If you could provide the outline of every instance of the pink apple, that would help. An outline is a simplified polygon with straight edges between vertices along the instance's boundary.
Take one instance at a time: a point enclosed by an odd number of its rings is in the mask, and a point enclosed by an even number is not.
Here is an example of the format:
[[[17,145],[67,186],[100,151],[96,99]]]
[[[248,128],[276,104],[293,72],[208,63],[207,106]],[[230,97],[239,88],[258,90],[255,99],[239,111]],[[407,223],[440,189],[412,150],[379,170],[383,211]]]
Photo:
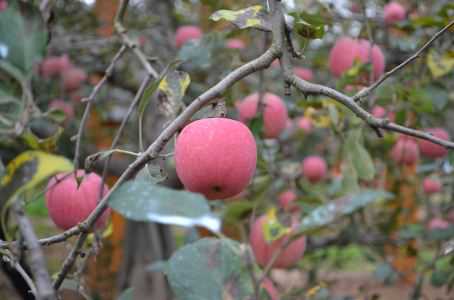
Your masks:
[[[86,174],[84,170],[77,170],[77,180],[73,173],[63,173],[51,178],[45,195],[46,203],[50,217],[57,227],[63,230],[66,230],[84,221],[97,206],[99,199],[102,181],[101,177],[94,173],[90,173]],[[106,210],[98,220],[95,227],[102,227],[106,222],[110,214],[110,210]],[[107,185],[104,185],[103,195],[107,194],[108,190]]]
[[[63,86],[66,91],[73,91],[78,89],[82,86],[83,82],[87,79],[87,75],[85,71],[79,68],[75,67],[71,67],[70,69],[64,71],[62,75],[62,80]]]
[[[250,235],[250,244],[257,262],[260,266],[265,267],[270,261],[274,253],[280,249],[288,240],[288,234],[270,243],[265,240],[264,233],[264,225],[267,220],[266,214],[256,219],[251,228]],[[272,267],[279,268],[288,268],[294,266],[302,257],[305,251],[306,241],[304,236],[292,242],[285,250],[284,249],[275,261]],[[296,228],[297,224],[295,223],[293,227]]]
[[[40,66],[40,70],[41,74],[44,78],[50,78],[61,74],[72,66],[69,58],[66,54],[59,57],[57,56],[52,56],[45,58],[42,62]]]
[[[230,49],[238,49],[240,50],[245,48],[246,46],[244,42],[240,39],[239,39],[233,38],[235,39],[231,39],[227,40],[226,47]]]
[[[374,117],[379,118],[384,118],[386,115],[387,114],[386,109],[381,106],[377,105],[375,106],[374,106],[371,113]]]
[[[271,300],[278,300],[280,299],[278,290],[276,288],[273,282],[268,278],[264,278],[264,279],[262,282],[262,286],[267,292],[270,297]]]
[[[276,68],[280,68],[280,63],[279,59],[275,59],[271,64],[271,67]]]
[[[420,140],[418,141],[420,150],[423,155],[430,158],[441,158],[447,155],[448,154],[448,150],[442,146],[439,145],[426,140]],[[449,134],[445,129],[441,128],[430,128],[425,130],[425,132],[431,133],[432,135],[436,137],[444,140],[448,140],[450,139],[450,135]]]
[[[75,114],[74,109],[74,108],[71,104],[64,101],[60,99],[55,99],[49,103],[49,108],[52,108],[61,110],[65,113],[67,121],[73,119]]]
[[[327,167],[326,163],[324,159],[318,156],[307,156],[303,161],[302,166],[303,176],[308,180],[313,183],[319,182],[321,180],[326,176],[327,171]]]
[[[257,151],[254,137],[248,128],[240,122],[225,118],[209,118],[195,121],[184,127],[176,141],[175,154],[176,171],[180,180],[189,191],[200,193],[209,199],[223,199],[237,195],[244,190],[252,178],[256,168]]]
[[[0,0],[0,12],[6,10],[8,6],[8,4],[7,0]]]
[[[396,2],[393,1],[384,6],[384,19],[386,24],[393,24],[400,21],[404,20],[406,17],[406,10],[400,3]]]
[[[310,69],[299,67],[295,67],[294,70],[295,75],[304,80],[308,81],[312,81],[313,79],[313,73]]]
[[[437,193],[441,191],[442,186],[440,181],[429,177],[428,177],[423,180],[423,191],[427,194],[432,194]]]
[[[371,48],[369,41],[360,39],[359,41],[348,37],[342,37],[337,40],[333,48],[331,49],[329,57],[329,64],[330,70],[334,76],[339,77],[351,68],[356,60],[366,63],[370,61],[370,56],[372,59],[374,78],[377,79],[384,73],[385,65],[385,58],[380,48],[376,44]]]
[[[285,211],[291,212],[298,211],[300,207],[294,202],[297,200],[297,196],[295,192],[291,190],[287,190],[279,194],[278,197],[279,204],[284,210]]]
[[[271,93],[265,93],[263,96],[263,101],[264,107],[263,111],[264,121],[264,136],[267,138],[277,138],[286,127],[288,119],[288,114],[286,106],[282,99],[278,96]],[[241,101],[236,102],[236,107],[239,113],[240,121],[246,123],[256,116],[259,98],[259,93],[255,93],[248,96]]]
[[[302,130],[304,133],[308,134],[312,132],[313,130],[313,125],[311,119],[304,117],[300,117],[297,122],[298,128]]]
[[[390,155],[393,160],[398,164],[409,165],[415,164],[419,159],[419,151],[418,146],[415,141],[411,138],[403,136],[401,136],[391,150],[391,154]]]
[[[440,230],[446,229],[450,226],[449,222],[439,217],[434,217],[433,220],[432,218],[428,224],[428,228],[431,230]]]
[[[201,38],[203,34],[199,26],[185,25],[187,26],[182,26],[177,29],[175,36],[175,44],[177,48],[178,48],[182,47],[185,43],[191,40],[196,40]]]

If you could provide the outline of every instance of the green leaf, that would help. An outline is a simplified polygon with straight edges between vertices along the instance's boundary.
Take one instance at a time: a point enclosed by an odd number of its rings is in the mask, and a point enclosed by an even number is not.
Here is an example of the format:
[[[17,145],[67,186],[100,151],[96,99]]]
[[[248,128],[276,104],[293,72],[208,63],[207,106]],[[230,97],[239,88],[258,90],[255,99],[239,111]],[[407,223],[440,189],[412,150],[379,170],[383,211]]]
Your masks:
[[[208,229],[216,232],[220,230],[221,223],[218,217],[212,214],[205,198],[200,194],[193,193],[186,191],[178,191],[160,185],[156,185],[140,177],[139,179],[129,181],[120,186],[117,190],[112,193],[109,200],[109,205],[115,210],[125,217],[137,221],[144,221],[161,223],[166,224],[172,224],[189,227],[194,226],[202,226]]]
[[[291,228],[287,227],[280,223],[276,216],[275,211],[276,210],[271,210],[266,216],[266,221],[264,222],[262,230],[263,230],[264,237],[266,242],[270,243],[281,238],[290,233],[291,229]]]
[[[55,124],[44,118],[30,120],[29,124],[23,133],[21,137],[24,141],[31,149],[38,150],[43,150],[47,152],[53,152],[57,147],[57,143],[60,137],[63,132],[63,128]]]
[[[361,128],[357,128],[348,132],[345,144],[345,154],[348,155],[357,173],[359,178],[365,180],[372,180],[375,175],[375,167],[371,157],[369,153],[365,148],[362,141],[362,132]]]
[[[31,73],[34,63],[42,59],[45,53],[47,41],[47,31],[39,9],[33,5],[25,2],[9,1],[9,5],[7,9],[0,13],[0,48],[5,49],[1,52],[4,54],[3,59],[8,63],[18,69],[26,77]]]
[[[191,81],[188,73],[181,71],[173,70],[169,70],[163,79],[159,84],[158,89],[163,97],[161,99],[161,109],[163,109],[168,116],[172,117],[176,117],[184,105],[182,100]]]
[[[120,295],[117,300],[133,300],[133,288],[129,288],[125,290],[120,294]]]
[[[409,93],[408,97],[412,105],[413,109],[417,112],[426,113],[430,113],[434,112],[434,106],[432,102],[432,98],[428,91],[424,88],[420,87],[422,88],[412,88],[409,92]]]
[[[253,209],[255,205],[254,202],[246,201],[234,201],[236,202],[227,203],[226,207],[224,208],[223,215],[222,219],[226,222],[229,223],[236,223],[244,219],[244,217],[248,215]]]
[[[260,137],[263,135],[264,123],[263,118],[263,114],[259,112],[251,119],[247,122],[248,124],[248,126],[255,137]]]
[[[296,13],[290,13],[291,16],[294,17],[294,30],[300,35],[305,38],[312,39],[319,39],[323,37],[325,33],[325,26],[326,18],[322,17],[318,15],[311,14],[304,12],[298,12]]]
[[[432,272],[431,279],[431,284],[436,287],[441,287],[446,284],[450,276],[450,272],[448,271],[439,270],[435,270]]]
[[[360,193],[338,199],[330,202],[313,210],[308,216],[303,218],[300,224],[299,232],[304,232],[311,231],[323,226],[330,224],[340,217],[351,214],[351,213],[372,203],[379,200],[389,200],[393,195],[383,190],[373,190],[367,189],[360,192]]]
[[[243,300],[252,299],[254,292],[245,257],[248,248],[243,247],[238,242],[226,239],[218,239],[206,238],[184,247],[175,252],[168,262],[166,274],[177,300],[199,300],[228,299]]]
[[[249,7],[238,11],[226,10],[219,10],[213,13],[209,18],[214,21],[224,20],[228,21],[232,23],[241,29],[249,28],[253,28],[265,31],[271,31],[271,23],[269,19],[269,16],[264,8],[260,5]]]

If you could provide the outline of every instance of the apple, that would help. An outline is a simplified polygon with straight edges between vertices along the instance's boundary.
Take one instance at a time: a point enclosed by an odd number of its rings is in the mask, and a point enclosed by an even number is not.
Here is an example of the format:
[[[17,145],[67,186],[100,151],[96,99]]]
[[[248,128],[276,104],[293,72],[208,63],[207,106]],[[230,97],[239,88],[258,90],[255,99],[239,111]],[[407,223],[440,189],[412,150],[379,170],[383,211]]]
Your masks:
[[[446,229],[451,225],[447,221],[439,217],[433,217],[428,224],[428,228],[431,230],[441,230]]]
[[[312,183],[314,183],[318,182],[323,179],[326,175],[327,171],[327,167],[326,163],[324,159],[318,156],[307,156],[303,161],[302,166],[303,176]]]
[[[262,286],[266,291],[272,300],[278,300],[280,299],[278,290],[276,288],[273,282],[268,278],[264,278],[264,279],[262,282]]]
[[[394,1],[389,3],[384,6],[384,19],[386,24],[393,24],[400,21],[404,20],[406,17],[406,9],[399,3]]]
[[[386,109],[381,106],[377,105],[373,107],[372,110],[371,114],[375,117],[378,118],[384,118],[386,115],[387,114]]]
[[[87,173],[83,170],[78,170],[75,177],[74,172],[68,173],[61,173],[51,178],[49,181],[45,195],[46,205],[51,219],[59,229],[66,230],[77,225],[85,220],[96,207],[100,198],[100,190],[102,182],[101,177],[94,173]],[[106,210],[96,222],[97,229],[105,225],[110,214],[110,210]],[[107,194],[108,190],[107,184],[103,186],[103,195]]]
[[[81,69],[76,67],[73,67],[63,72],[62,77],[63,86],[66,91],[73,91],[79,89],[84,81],[87,79],[87,75],[85,71]]]
[[[40,66],[40,70],[41,74],[44,78],[50,78],[61,74],[72,67],[71,61],[70,60],[67,54],[60,56],[53,56],[45,58],[42,62]]]
[[[297,196],[295,192],[291,190],[286,190],[278,195],[278,201],[280,206],[286,211],[290,212],[294,212],[299,210],[299,206],[294,202],[297,200]]]
[[[417,143],[411,138],[403,136],[401,135],[391,150],[390,156],[397,164],[412,165],[416,163],[419,159],[419,149]]]
[[[255,173],[257,156],[256,143],[250,130],[242,123],[235,120],[224,118],[208,118],[191,122],[183,128],[176,140],[175,151],[175,162],[177,175],[186,188],[190,191],[203,194],[208,199],[225,199],[236,195],[243,191],[249,183]]]
[[[265,93],[263,96],[263,101],[264,107],[263,111],[264,133],[265,138],[277,138],[287,126],[288,114],[286,106],[283,100],[277,95],[270,93]],[[259,98],[259,93],[255,93],[248,96],[241,101],[237,101],[236,105],[239,115],[240,122],[246,123],[255,117],[257,113]]]
[[[65,113],[66,117],[66,120],[70,120],[74,118],[75,115],[74,108],[71,104],[64,101],[60,99],[55,99],[49,103],[49,108],[52,108],[61,110]]]
[[[182,47],[185,43],[191,40],[196,40],[201,38],[203,34],[201,29],[197,26],[189,25],[185,25],[187,26],[183,26],[179,27],[176,31],[175,38],[175,44],[177,48],[178,48]]]
[[[302,130],[304,133],[308,134],[312,132],[313,130],[313,125],[311,119],[310,119],[306,117],[300,117],[297,122],[298,128]]]
[[[424,193],[429,194],[439,193],[441,190],[442,186],[440,181],[429,177],[428,177],[423,180],[423,189]]]
[[[230,49],[244,49],[246,46],[244,42],[240,39],[239,39],[233,38],[235,39],[231,39],[227,40],[226,47]]]
[[[7,0],[0,0],[0,12],[6,10],[8,8],[8,4]]]
[[[250,233],[250,244],[254,254],[256,261],[260,266],[264,267],[269,263],[272,258],[274,253],[280,249],[288,240],[289,234],[284,236],[279,239],[269,243],[265,240],[264,233],[264,225],[267,220],[267,216],[264,215],[255,220],[255,221],[252,225]],[[306,241],[305,237],[303,236],[289,244],[287,248],[282,251],[275,261],[273,265],[274,268],[288,268],[294,266],[302,257],[305,251]],[[294,223],[292,227],[296,228],[298,224]]]
[[[313,80],[313,73],[310,69],[299,67],[295,67],[294,70],[295,75],[304,80],[309,81]]]
[[[442,146],[439,145],[426,140],[420,140],[418,141],[421,154],[427,157],[432,158],[440,158],[444,157],[448,154],[448,150]],[[438,138],[445,140],[449,140],[450,139],[450,135],[449,134],[445,129],[441,128],[430,128],[425,130],[425,132],[427,132]]]
[[[339,77],[353,66],[355,60],[359,60],[362,63],[368,63],[372,57],[372,60],[374,79],[378,79],[384,72],[385,66],[385,59],[382,51],[376,44],[371,48],[369,41],[363,39],[357,40],[347,37],[341,37],[336,42],[329,55],[329,65],[331,73],[335,76]]]

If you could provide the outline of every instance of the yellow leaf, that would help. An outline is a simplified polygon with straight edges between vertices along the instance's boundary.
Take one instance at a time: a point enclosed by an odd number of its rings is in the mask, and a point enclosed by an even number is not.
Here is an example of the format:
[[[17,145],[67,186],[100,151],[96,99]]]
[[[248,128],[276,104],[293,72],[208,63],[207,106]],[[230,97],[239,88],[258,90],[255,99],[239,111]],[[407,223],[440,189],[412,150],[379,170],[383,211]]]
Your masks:
[[[267,212],[266,217],[266,221],[263,227],[263,230],[265,241],[270,242],[277,240],[287,234],[290,233],[291,229],[287,227],[280,223],[276,215],[276,208],[272,208]]]
[[[427,64],[434,78],[438,78],[443,76],[449,73],[454,67],[454,56],[450,55],[450,52],[444,53],[441,57],[436,51],[432,50],[427,56]]]

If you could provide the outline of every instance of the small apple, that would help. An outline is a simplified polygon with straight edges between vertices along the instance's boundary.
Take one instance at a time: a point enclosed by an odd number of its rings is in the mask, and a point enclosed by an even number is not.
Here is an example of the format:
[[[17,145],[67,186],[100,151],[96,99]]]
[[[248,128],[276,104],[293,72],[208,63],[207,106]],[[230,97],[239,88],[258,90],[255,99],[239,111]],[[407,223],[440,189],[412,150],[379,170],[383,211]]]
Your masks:
[[[310,119],[306,117],[300,117],[297,122],[298,128],[302,130],[304,133],[308,134],[312,132],[313,130],[313,125],[311,119]]]
[[[371,113],[374,117],[379,118],[384,118],[386,115],[387,114],[386,109],[381,106],[377,105],[375,106],[374,106]]]
[[[426,140],[420,140],[418,141],[421,154],[427,157],[435,159],[436,158],[440,158],[444,157],[448,154],[448,150],[444,147]],[[425,130],[425,132],[429,133],[436,137],[444,140],[448,140],[450,139],[450,135],[449,134],[445,129],[441,128],[430,128]]]
[[[294,70],[295,75],[304,80],[308,81],[312,81],[313,79],[313,73],[310,69],[299,67],[295,67]]]
[[[49,103],[49,108],[52,108],[61,110],[65,113],[66,117],[66,120],[70,120],[74,118],[75,115],[74,108],[71,104],[64,101],[60,99],[55,99]]]
[[[410,165],[415,164],[419,159],[419,150],[418,146],[414,140],[414,139],[404,136],[400,136],[396,143],[391,150],[390,156],[397,164]]]
[[[179,27],[176,31],[175,38],[175,44],[177,48],[181,48],[185,43],[191,40],[196,40],[201,38],[203,34],[201,29],[197,26],[189,25],[185,25],[187,26],[183,26]]]
[[[46,203],[50,217],[57,227],[63,230],[66,230],[77,225],[85,220],[96,207],[100,199],[100,192],[102,181],[101,177],[94,173],[90,173],[86,174],[84,170],[78,170],[75,177],[74,173],[62,173],[50,178],[45,195]],[[98,228],[104,226],[110,214],[110,210],[106,210],[97,221],[96,226]],[[108,190],[107,184],[103,186],[103,195],[107,194]]]
[[[393,24],[400,21],[404,20],[406,17],[406,9],[399,3],[394,1],[389,3],[384,6],[384,19],[386,24]]]
[[[79,89],[83,83],[87,78],[87,75],[85,71],[79,68],[75,67],[71,67],[70,69],[64,71],[62,75],[62,80],[63,88],[67,91],[73,91]]]
[[[226,47],[230,49],[238,49],[240,50],[245,48],[246,46],[244,42],[240,39],[234,38],[235,39],[231,39],[227,40]]]
[[[288,114],[286,106],[283,100],[277,95],[270,93],[266,93],[262,96],[264,107],[263,111],[264,133],[265,138],[277,138],[287,126]],[[237,101],[236,106],[239,113],[240,121],[246,123],[256,116],[259,99],[259,93],[255,93],[248,96],[241,101]]]
[[[8,4],[7,0],[0,0],[0,12],[1,12],[7,9],[8,8]]]
[[[260,266],[264,267],[269,263],[272,258],[274,253],[280,249],[288,240],[288,234],[275,241],[268,243],[265,239],[263,229],[264,231],[264,225],[267,220],[267,216],[263,215],[256,220],[252,225],[250,233],[250,244],[257,262]],[[305,237],[303,236],[289,244],[287,248],[283,250],[274,262],[273,267],[278,268],[288,268],[294,266],[302,257],[305,251],[306,241]],[[292,227],[296,228],[298,224],[294,223]]]
[[[175,162],[177,175],[188,191],[200,193],[209,199],[225,199],[236,195],[243,191],[249,183],[255,173],[257,154],[256,144],[250,129],[240,122],[225,118],[208,118],[191,122],[183,128],[176,140],[175,151]]]
[[[327,167],[326,163],[324,159],[318,156],[307,156],[303,161],[302,166],[303,176],[312,183],[314,183],[318,182],[323,179],[326,175],[327,171]]]
[[[428,177],[423,180],[423,189],[424,193],[429,194],[439,193],[441,190],[442,186],[440,181],[439,180]]]
[[[288,190],[283,192],[278,195],[278,201],[280,206],[286,211],[290,212],[294,212],[299,210],[299,206],[294,202],[297,200],[297,196],[295,192],[291,190]]]
[[[428,228],[431,230],[441,230],[446,229],[451,225],[447,221],[439,217],[433,217],[428,224]]]

